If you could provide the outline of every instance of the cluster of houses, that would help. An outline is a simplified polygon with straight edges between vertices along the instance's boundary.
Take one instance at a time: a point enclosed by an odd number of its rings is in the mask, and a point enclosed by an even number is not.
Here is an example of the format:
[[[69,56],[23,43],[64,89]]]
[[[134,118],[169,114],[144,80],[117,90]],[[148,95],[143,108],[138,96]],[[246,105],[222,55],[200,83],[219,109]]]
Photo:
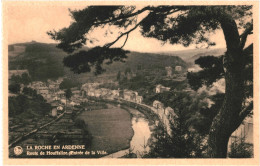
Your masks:
[[[63,78],[60,78],[56,80],[55,81],[51,80],[46,81],[48,82],[35,81],[30,83],[27,87],[34,89],[37,93],[38,94],[42,95],[45,100],[49,103],[51,104],[52,108],[50,115],[54,117],[57,116],[63,112],[64,110],[65,105],[68,107],[73,107],[77,105],[80,105],[81,102],[85,102],[88,100],[82,96],[82,92],[81,91],[78,87],[72,88],[71,87],[72,94],[72,98],[71,96],[70,100],[67,100],[65,95],[65,91],[64,91],[60,89],[59,88],[60,83],[63,81]]]
[[[167,73],[167,77],[171,77],[170,78],[174,76],[173,74],[173,70],[171,66],[167,66],[166,68],[165,66],[165,69]],[[181,72],[182,70],[182,66],[175,66],[175,71],[177,72]]]
[[[98,88],[98,86],[102,83],[85,83],[87,84],[83,84],[81,88],[81,92],[82,96],[100,97],[111,99],[113,99],[119,97],[119,90],[113,90],[105,88]]]
[[[126,100],[138,103],[142,103],[143,99],[143,97],[138,95],[138,92],[130,90],[124,89],[126,90],[113,90],[105,88],[99,88],[97,87],[101,84],[97,83],[87,83],[83,85],[82,84],[81,90],[82,96],[103,97],[101,98],[112,99],[118,98],[120,97]]]
[[[129,101],[135,102],[140,104],[141,102],[142,104],[143,98],[143,97],[138,95],[138,92],[130,90],[125,89],[123,92],[122,98]]]

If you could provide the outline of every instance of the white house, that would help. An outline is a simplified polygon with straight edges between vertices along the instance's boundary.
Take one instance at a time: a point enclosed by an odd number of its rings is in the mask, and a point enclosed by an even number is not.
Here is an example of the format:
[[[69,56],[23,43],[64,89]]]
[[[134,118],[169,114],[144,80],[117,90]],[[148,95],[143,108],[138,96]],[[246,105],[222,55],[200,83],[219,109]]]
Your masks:
[[[138,103],[142,103],[143,99],[143,97],[141,96],[136,96],[136,102]]]
[[[170,66],[166,67],[165,68],[165,69],[167,73],[167,77],[172,77],[172,67]]]
[[[153,107],[157,109],[159,109],[164,108],[164,104],[157,100],[156,99],[153,103]]]
[[[51,116],[56,117],[57,115],[57,108],[53,108],[51,111]]]
[[[112,95],[116,97],[119,97],[119,90],[112,90]]]
[[[57,108],[57,110],[62,111],[63,109],[63,108],[60,104]]]
[[[158,84],[155,89],[156,93],[161,93],[166,91],[170,91],[170,88],[169,87],[165,87],[160,84]]]
[[[182,71],[182,67],[180,66],[175,66],[175,71]]]

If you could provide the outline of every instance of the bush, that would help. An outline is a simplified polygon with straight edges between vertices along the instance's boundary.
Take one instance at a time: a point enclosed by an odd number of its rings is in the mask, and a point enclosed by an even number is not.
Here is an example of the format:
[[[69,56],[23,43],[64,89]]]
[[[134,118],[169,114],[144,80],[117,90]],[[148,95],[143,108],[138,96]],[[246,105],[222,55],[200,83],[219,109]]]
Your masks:
[[[17,83],[13,84],[10,84],[9,87],[9,91],[13,93],[19,93],[21,86],[20,88],[20,84],[15,84]]]
[[[253,156],[253,147],[252,145],[245,142],[245,138],[239,138],[235,139],[235,141],[231,143],[231,150],[228,154],[229,157],[232,158],[252,158]]]

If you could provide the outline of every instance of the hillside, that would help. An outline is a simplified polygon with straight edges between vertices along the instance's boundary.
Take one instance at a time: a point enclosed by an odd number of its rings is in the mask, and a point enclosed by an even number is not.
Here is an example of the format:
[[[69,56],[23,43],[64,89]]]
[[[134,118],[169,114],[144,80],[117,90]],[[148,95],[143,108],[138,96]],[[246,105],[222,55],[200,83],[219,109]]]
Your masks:
[[[34,42],[27,43],[22,43],[11,45],[9,45],[9,70],[20,69],[28,69],[29,73],[34,80],[39,80],[43,81],[49,79],[55,79],[59,77],[64,76],[80,82],[94,81],[101,80],[114,80],[118,71],[124,72],[126,68],[130,68],[132,72],[137,72],[141,70],[145,70],[151,73],[155,73],[159,71],[164,71],[165,66],[173,66],[179,65],[186,69],[186,63],[179,57],[163,55],[147,53],[132,52],[128,54],[128,57],[125,63],[120,62],[116,62],[110,65],[103,65],[106,71],[103,75],[96,76],[92,73],[75,74],[70,71],[69,68],[63,66],[62,60],[68,54],[57,48],[56,48],[55,44],[50,44]]]
[[[226,48],[217,48],[215,49],[193,49],[177,51],[164,52],[160,52],[160,54],[172,56],[177,56],[184,60],[185,62],[189,63],[194,64],[194,61],[200,57],[203,56],[211,55],[215,56],[219,56],[224,54],[226,50]]]

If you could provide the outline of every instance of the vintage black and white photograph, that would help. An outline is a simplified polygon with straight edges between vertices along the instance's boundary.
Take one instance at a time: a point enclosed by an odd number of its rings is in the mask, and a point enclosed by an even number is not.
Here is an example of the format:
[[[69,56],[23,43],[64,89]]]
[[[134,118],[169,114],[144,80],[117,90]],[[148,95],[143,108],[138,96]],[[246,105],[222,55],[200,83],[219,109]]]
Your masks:
[[[75,3],[41,2],[9,2],[4,5],[6,26],[6,42],[8,46],[8,70],[7,75],[8,101],[6,127],[8,131],[8,159],[29,159],[33,158],[56,159],[67,158],[71,159],[124,158],[150,159],[211,158],[255,158],[255,150],[254,141],[259,141],[259,136],[254,138],[254,123],[255,107],[253,78],[255,70],[253,63],[255,56],[253,49],[254,42],[258,36],[253,29],[254,3],[223,5],[183,5],[171,3],[161,5],[145,3],[138,4],[92,4],[87,2]]]

